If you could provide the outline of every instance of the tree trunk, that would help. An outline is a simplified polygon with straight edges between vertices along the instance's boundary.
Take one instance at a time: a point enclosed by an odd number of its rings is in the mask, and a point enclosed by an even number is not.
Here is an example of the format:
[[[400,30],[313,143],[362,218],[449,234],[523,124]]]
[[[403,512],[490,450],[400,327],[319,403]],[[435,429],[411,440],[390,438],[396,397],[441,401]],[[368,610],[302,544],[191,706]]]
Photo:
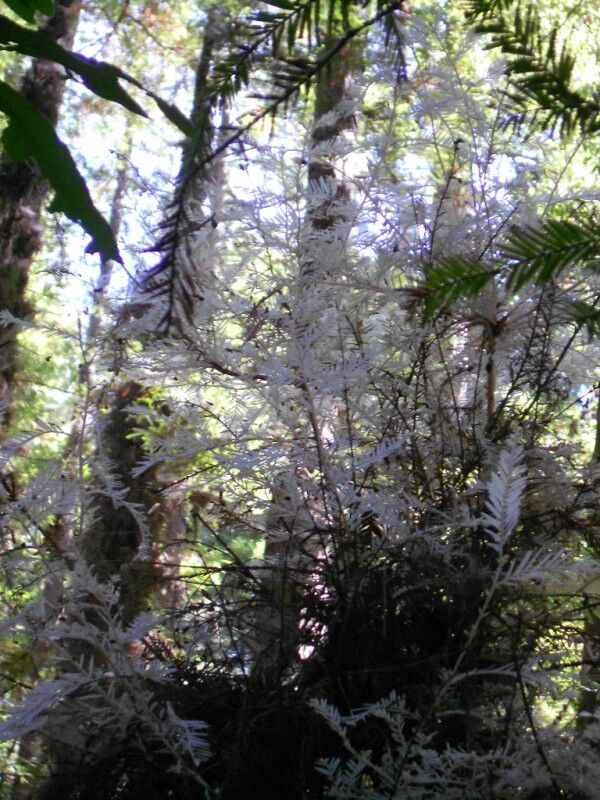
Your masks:
[[[585,730],[589,724],[593,722],[599,708],[598,695],[600,688],[600,614],[599,599],[596,594],[591,597],[584,596],[584,604],[586,608],[584,619],[581,680],[582,686],[579,694],[577,726],[580,731]],[[597,399],[595,444],[593,456],[593,463],[600,464],[600,384],[596,389]],[[600,514],[594,522],[596,526],[600,523]]]
[[[177,568],[161,564],[159,551],[161,544],[169,545],[171,555],[175,552],[173,538],[180,509],[161,490],[163,486],[156,468],[151,468],[136,476],[131,473],[146,455],[137,430],[140,425],[128,407],[140,403],[155,404],[151,390],[135,381],[127,381],[113,388],[110,393],[109,410],[98,424],[98,452],[112,467],[112,475],[126,491],[127,504],[136,504],[148,527],[144,534],[138,520],[126,506],[116,506],[110,497],[98,495],[94,521],[85,532],[82,546],[85,559],[100,580],[119,579],[122,618],[126,623],[154,603],[168,602],[176,593]],[[197,138],[186,142],[183,149],[178,184],[186,186],[175,202],[179,204],[181,213],[172,252],[172,263],[168,266],[173,314],[179,329],[195,319],[199,300],[206,293],[203,288],[205,280],[196,239],[202,229],[203,205],[207,197],[207,175],[202,170],[189,180],[185,179],[193,170],[197,148],[206,146],[206,138],[212,139],[212,100],[207,90],[214,55],[215,39],[213,33],[216,16],[211,10],[208,15],[202,49],[196,71],[192,118],[198,132]],[[207,228],[212,236],[215,228],[211,225]],[[140,558],[142,544],[146,550]]]
[[[42,208],[50,187],[43,178],[35,161],[31,159],[16,163],[4,156],[0,162],[0,305],[14,316],[25,319],[32,311],[26,297],[30,269],[35,256],[42,246],[43,232],[41,221]],[[64,69],[60,65],[40,59],[33,61],[22,79],[21,94],[56,127],[58,121],[66,77]],[[11,421],[15,390],[15,376],[18,370],[17,329],[14,325],[0,327],[0,440],[5,437]],[[70,50],[74,41],[80,10],[80,0],[57,0],[55,13],[40,30],[49,37]],[[19,761],[27,763],[37,754],[37,743],[34,736],[28,735],[19,743]],[[31,796],[31,787],[17,775],[11,787],[11,800],[25,800]]]
[[[21,318],[29,316],[31,309],[26,299],[26,294],[31,264],[42,244],[41,211],[49,189],[35,161],[31,158],[15,164],[5,157],[0,162],[0,301],[2,306],[15,316]],[[37,59],[26,72],[22,82],[21,91],[24,97],[55,126],[58,120],[66,76],[63,66]],[[17,330],[14,325],[0,327],[0,436],[4,435],[10,422],[14,397],[14,380],[17,369]],[[73,43],[80,9],[80,0],[58,0],[55,14],[42,29],[46,35],[70,49]]]
[[[314,116],[310,144],[306,214],[301,239],[290,353],[293,361],[295,350],[318,351],[327,360],[327,353],[337,351],[336,332],[329,330],[327,320],[336,303],[335,276],[346,263],[348,239],[352,225],[351,186],[338,153],[341,139],[352,131],[355,125],[355,102],[352,79],[362,68],[363,42],[356,37],[334,57],[328,68],[320,73],[316,88]],[[281,475],[273,487],[272,508],[265,523],[271,534],[265,542],[264,568],[260,577],[264,592],[249,641],[253,654],[252,677],[264,683],[278,682],[285,671],[297,661],[299,654],[301,599],[322,537],[315,534],[315,509],[311,510],[303,499],[302,478],[292,469],[291,474]],[[306,394],[305,400],[309,418],[323,399],[310,394],[304,374],[300,374],[298,379]],[[322,454],[322,417],[335,416],[334,402],[330,413],[311,420],[317,450]],[[328,517],[326,508],[321,513]]]

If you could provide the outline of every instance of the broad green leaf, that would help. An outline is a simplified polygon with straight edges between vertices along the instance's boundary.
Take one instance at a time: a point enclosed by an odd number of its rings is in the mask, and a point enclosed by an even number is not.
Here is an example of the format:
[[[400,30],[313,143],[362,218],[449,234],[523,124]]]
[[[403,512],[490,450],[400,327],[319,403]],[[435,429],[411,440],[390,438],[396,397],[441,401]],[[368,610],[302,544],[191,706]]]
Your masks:
[[[21,132],[17,126],[8,125],[2,133],[2,142],[5,151],[11,160],[15,162],[19,162],[27,158],[31,155],[31,148],[29,140],[21,135]]]
[[[100,97],[117,103],[134,113],[146,117],[146,112],[122,86],[120,82],[125,81],[142,90],[155,101],[165,116],[184,133],[189,136],[192,129],[191,124],[187,117],[173,105],[163,100],[132,77],[114,65],[83,56],[65,49],[45,34],[24,28],[0,14],[0,45],[25,55],[59,63],[69,71],[80,76],[87,88]]]
[[[53,0],[4,0],[5,4],[18,16],[30,23],[33,23],[35,19],[35,13],[39,12],[47,16],[52,16],[54,13],[54,4]]]
[[[35,9],[31,3],[26,2],[26,0],[4,0],[5,4],[18,16],[28,22],[33,24],[35,16]]]
[[[119,69],[107,63],[89,59],[65,49],[52,39],[41,32],[25,29],[0,14],[0,43],[24,55],[48,60],[61,64],[67,69],[79,75],[89,89],[102,98],[119,103],[132,112],[147,117],[145,112],[131,96],[120,86],[119,81],[123,76]]]
[[[99,252],[104,258],[122,262],[111,227],[94,205],[86,185],[67,147],[58,137],[50,121],[34,108],[32,104],[10,86],[0,80],[0,111],[8,117],[8,125],[2,136],[4,146],[9,157],[16,161],[31,156],[36,160],[42,174],[56,193],[50,211],[62,211],[72,220],[81,225],[92,238],[85,252]]]
[[[282,19],[284,16],[278,13],[264,12],[258,11],[253,16],[253,21],[265,22],[270,23],[276,23]]]
[[[142,89],[154,101],[166,118],[188,137],[192,135],[194,131],[194,127],[191,121],[174,104],[167,102],[150,90],[143,87],[135,81],[135,85]]]

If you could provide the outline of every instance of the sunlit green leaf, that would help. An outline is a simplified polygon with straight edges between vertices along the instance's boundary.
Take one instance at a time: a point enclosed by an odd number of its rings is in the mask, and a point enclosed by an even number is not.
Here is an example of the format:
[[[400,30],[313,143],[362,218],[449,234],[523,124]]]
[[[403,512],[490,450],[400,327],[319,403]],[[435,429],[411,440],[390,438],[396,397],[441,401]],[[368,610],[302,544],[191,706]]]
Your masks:
[[[83,56],[65,49],[52,39],[41,32],[26,29],[0,14],[0,44],[22,54],[59,63],[70,72],[79,76],[88,89],[104,99],[118,103],[131,112],[143,116],[147,116],[145,111],[120,83],[124,81],[136,86],[153,99],[168,119],[187,135],[191,133],[191,124],[182,112],[173,105],[165,101],[114,65]]]
[[[53,0],[4,0],[5,4],[18,16],[28,22],[34,23],[36,11],[47,16],[51,16],[54,12],[54,4]]]
[[[21,160],[30,156],[35,159],[44,178],[48,181],[55,193],[51,211],[63,211],[72,221],[79,223],[92,238],[86,252],[99,252],[104,258],[122,261],[110,226],[94,205],[86,185],[67,147],[58,137],[50,121],[32,106],[30,102],[4,82],[0,82],[0,111],[8,117],[8,125],[3,134],[3,143],[7,153],[13,160]]]

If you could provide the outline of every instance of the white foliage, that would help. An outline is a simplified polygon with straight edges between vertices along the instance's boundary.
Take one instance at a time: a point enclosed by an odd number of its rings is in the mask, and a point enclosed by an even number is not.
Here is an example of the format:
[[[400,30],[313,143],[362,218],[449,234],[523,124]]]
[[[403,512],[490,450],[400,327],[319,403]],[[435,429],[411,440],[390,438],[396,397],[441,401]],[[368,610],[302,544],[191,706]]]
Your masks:
[[[508,298],[500,278],[480,298],[466,299],[429,322],[422,319],[422,283],[428,267],[440,256],[463,255],[493,261],[510,224],[527,225],[538,217],[540,204],[562,201],[574,192],[537,187],[535,175],[559,145],[549,138],[532,139],[526,153],[502,127],[504,99],[495,93],[501,72],[483,58],[462,76],[460,61],[474,42],[455,42],[442,53],[443,7],[414,16],[407,32],[409,79],[398,87],[395,66],[383,58],[370,66],[360,88],[374,95],[378,121],[309,149],[274,136],[268,145],[254,142],[249,177],[224,181],[218,229],[204,227],[178,248],[184,276],[176,292],[201,289],[205,299],[181,337],[154,336],[166,309],[160,299],[121,325],[118,337],[145,343],[105,359],[107,386],[119,375],[169,392],[169,416],[162,416],[149,404],[129,407],[143,428],[145,455],[130,471],[136,480],[150,470],[164,489],[180,487],[177,536],[167,543],[150,541],[150,510],[130,501],[127,487],[104,452],[92,453],[89,418],[101,432],[104,387],[85,375],[88,401],[75,455],[64,458],[77,469],[63,476],[59,457],[33,474],[14,497],[2,486],[8,585],[43,585],[49,560],[63,558],[66,577],[60,612],[20,613],[3,630],[27,629],[55,649],[57,678],[39,681],[0,727],[3,741],[31,733],[66,732],[102,744],[135,736],[171,757],[171,770],[185,772],[209,758],[207,726],[159,697],[172,683],[176,667],[136,655],[136,645],[164,622],[144,613],[126,625],[119,614],[122,578],[130,564],[117,564],[114,581],[102,583],[77,555],[77,542],[90,523],[99,498],[129,512],[144,540],[137,557],[150,560],[156,546],[168,560],[180,546],[186,584],[171,624],[191,657],[228,664],[234,681],[254,668],[247,629],[277,645],[287,617],[298,634],[297,604],[314,586],[325,617],[330,599],[354,600],[374,576],[372,637],[416,596],[423,604],[406,615],[408,632],[422,617],[437,635],[428,604],[455,625],[443,643],[426,702],[396,695],[345,715],[322,699],[311,704],[342,742],[348,758],[321,761],[331,797],[349,800],[454,800],[519,797],[549,789],[553,780],[591,800],[599,776],[589,742],[575,740],[566,723],[541,729],[537,741],[526,711],[553,704],[566,684],[570,703],[577,690],[577,664],[582,597],[598,598],[598,569],[593,557],[581,558],[582,541],[596,537],[599,482],[596,467],[583,468],[582,448],[559,441],[562,401],[574,405],[574,387],[593,384],[599,346],[573,337],[562,297],[558,322],[552,292],[570,296],[570,284],[543,292],[533,285]],[[66,437],[60,425],[39,421],[4,446],[3,470],[44,437]],[[473,721],[472,749],[435,743],[449,720]],[[375,722],[386,730],[386,744],[376,753],[354,744],[358,727]],[[306,158],[332,159],[337,178],[306,182]],[[68,545],[54,546],[49,519],[69,520]],[[354,96],[319,121],[323,128],[354,112]],[[411,641],[385,641],[401,664],[412,661]],[[285,690],[294,685],[303,668],[293,657],[281,672]],[[316,669],[329,633],[325,622],[311,645]],[[207,204],[188,202],[190,223],[205,222]],[[326,207],[331,221],[320,228],[306,221]],[[261,631],[255,607],[271,604]],[[0,324],[26,327],[4,311]],[[488,113],[492,94],[499,110],[493,124]],[[474,708],[465,709],[464,694],[473,688]],[[344,582],[347,567],[359,576],[348,588]],[[338,191],[343,178],[351,200]],[[423,658],[424,671],[437,654]]]
[[[503,584],[518,584],[533,581],[547,581],[553,575],[564,571],[565,562],[568,556],[562,551],[549,552],[541,551],[526,551],[523,556],[510,562],[502,576]]]
[[[173,770],[189,771],[189,762],[198,765],[210,755],[205,722],[179,717],[169,703],[161,703],[156,699],[155,687],[159,684],[169,685],[172,678],[169,671],[157,659],[145,663],[131,646],[145,637],[157,621],[149,614],[140,614],[129,626],[124,626],[118,614],[118,594],[114,585],[99,582],[83,563],[77,563],[72,590],[59,623],[39,634],[55,644],[63,665],[59,678],[39,682],[14,709],[10,717],[0,725],[0,740],[4,741],[48,729],[58,741],[66,736],[69,744],[77,744],[79,735],[84,738],[96,732],[99,746],[108,740],[123,741],[131,737],[131,730],[138,731],[137,736],[152,742],[173,759]],[[78,659],[71,655],[73,645],[83,653]]]
[[[210,756],[210,748],[207,740],[208,730],[207,724],[201,721],[185,719],[178,716],[173,709],[172,705],[168,702],[167,707],[167,715],[168,721],[176,732],[176,744],[181,750],[183,754],[189,756],[194,764],[198,765]],[[174,769],[177,770],[179,765],[175,765]]]
[[[522,499],[526,486],[525,470],[523,462],[524,456],[522,446],[513,446],[502,451],[498,460],[497,469],[487,483],[487,491],[486,512],[480,516],[480,521],[485,527],[491,539],[490,546],[500,554],[515,530],[519,521]]]
[[[482,754],[449,748],[440,753],[429,746],[427,737],[419,733],[410,735],[405,732],[405,721],[411,718],[402,700],[393,694],[389,699],[371,704],[356,715],[342,717],[337,710],[322,702],[312,702],[313,707],[340,737],[349,755],[348,760],[332,759],[320,761],[317,768],[328,780],[327,796],[341,800],[459,800],[466,798],[477,800],[491,794],[495,778],[502,772],[506,761],[506,753],[500,750]],[[389,741],[379,759],[374,760],[370,751],[357,752],[352,745],[352,729],[371,718],[381,719],[388,731]]]
[[[57,707],[65,698],[83,688],[89,682],[89,676],[84,673],[68,673],[58,679],[39,683],[15,709],[9,718],[0,724],[0,741],[12,740],[39,730],[47,723],[49,713]]]
[[[357,466],[362,469],[366,469],[372,466],[378,465],[386,459],[395,454],[406,444],[406,437],[399,437],[395,439],[385,439],[370,452],[362,456],[357,459]]]

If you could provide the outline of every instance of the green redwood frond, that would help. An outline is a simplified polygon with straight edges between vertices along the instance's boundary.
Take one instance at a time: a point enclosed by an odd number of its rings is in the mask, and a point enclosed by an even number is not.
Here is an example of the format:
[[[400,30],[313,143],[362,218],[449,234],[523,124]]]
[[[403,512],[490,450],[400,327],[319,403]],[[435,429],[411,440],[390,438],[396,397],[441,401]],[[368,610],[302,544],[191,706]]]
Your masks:
[[[555,279],[566,269],[576,267],[594,269],[600,262],[600,241],[597,224],[592,220],[573,222],[569,220],[548,219],[539,226],[515,227],[503,245],[497,258],[487,267],[476,261],[462,258],[449,258],[429,267],[424,284],[427,295],[425,310],[426,316],[430,317],[462,298],[475,297],[496,275],[507,275],[507,289],[516,293],[525,286],[533,283],[542,286]],[[598,324],[598,312],[580,306],[573,318],[588,326],[591,320],[594,329]]]
[[[502,249],[502,257],[510,271],[509,287],[517,291],[529,282],[544,284],[554,279],[565,269],[576,265],[591,266],[596,264],[600,256],[600,243],[597,226],[591,222],[581,222],[575,223],[568,220],[547,220],[539,227],[515,228]]]
[[[425,308],[425,313],[428,318],[432,317],[436,312],[448,307],[461,298],[474,297],[492,280],[496,272],[485,268],[480,262],[457,257],[446,259],[429,268],[425,281],[425,288],[427,292],[427,300]]]
[[[507,71],[515,91],[511,94],[518,111],[510,121],[518,125],[525,123],[546,130],[559,130],[562,135],[568,135],[577,130],[583,133],[597,132],[600,128],[600,104],[573,88],[573,77],[575,58],[565,45],[559,46],[560,30],[557,25],[549,33],[543,30],[539,13],[532,6],[503,0],[494,3],[489,0],[471,0],[467,17],[478,33],[490,35],[489,49],[498,48],[508,59]],[[527,103],[530,99],[537,108],[533,114],[528,111]]]
[[[600,337],[600,308],[598,308],[598,303],[592,303],[578,299],[570,301],[568,311],[570,317],[575,324],[585,328],[590,339]]]
[[[350,2],[343,0],[340,9],[343,33],[330,39],[325,47],[317,49],[317,37],[311,40],[309,20],[303,16],[316,0],[302,3],[268,4],[291,10],[278,12],[260,12],[258,19],[265,24],[264,31],[253,41],[241,46],[242,56],[235,50],[212,61],[214,81],[206,94],[206,102],[210,107],[218,101],[230,101],[249,81],[254,63],[259,57],[266,60],[265,43],[271,47],[283,40],[283,33],[294,19],[298,19],[298,28],[294,30],[293,42],[302,35],[315,47],[303,58],[293,58],[282,55],[270,62],[275,65],[271,73],[271,80],[275,85],[273,95],[258,95],[264,102],[263,108],[255,112],[247,122],[235,128],[232,134],[214,146],[206,118],[198,121],[193,134],[188,141],[186,159],[176,185],[174,197],[161,231],[161,237],[153,249],[161,255],[159,263],[149,274],[147,283],[154,295],[168,295],[168,308],[163,323],[167,331],[172,325],[174,286],[178,281],[175,256],[187,224],[184,206],[192,185],[204,175],[211,164],[238,143],[263,120],[276,116],[304,90],[308,90],[314,81],[327,72],[335,58],[354,40],[370,28],[381,23],[399,10],[397,2],[377,3],[372,16],[360,19],[349,13]],[[326,31],[336,32],[339,28],[339,21],[328,13]],[[329,9],[336,6],[337,0],[332,0]],[[287,48],[292,43],[287,35]],[[202,224],[211,224],[209,219]]]

